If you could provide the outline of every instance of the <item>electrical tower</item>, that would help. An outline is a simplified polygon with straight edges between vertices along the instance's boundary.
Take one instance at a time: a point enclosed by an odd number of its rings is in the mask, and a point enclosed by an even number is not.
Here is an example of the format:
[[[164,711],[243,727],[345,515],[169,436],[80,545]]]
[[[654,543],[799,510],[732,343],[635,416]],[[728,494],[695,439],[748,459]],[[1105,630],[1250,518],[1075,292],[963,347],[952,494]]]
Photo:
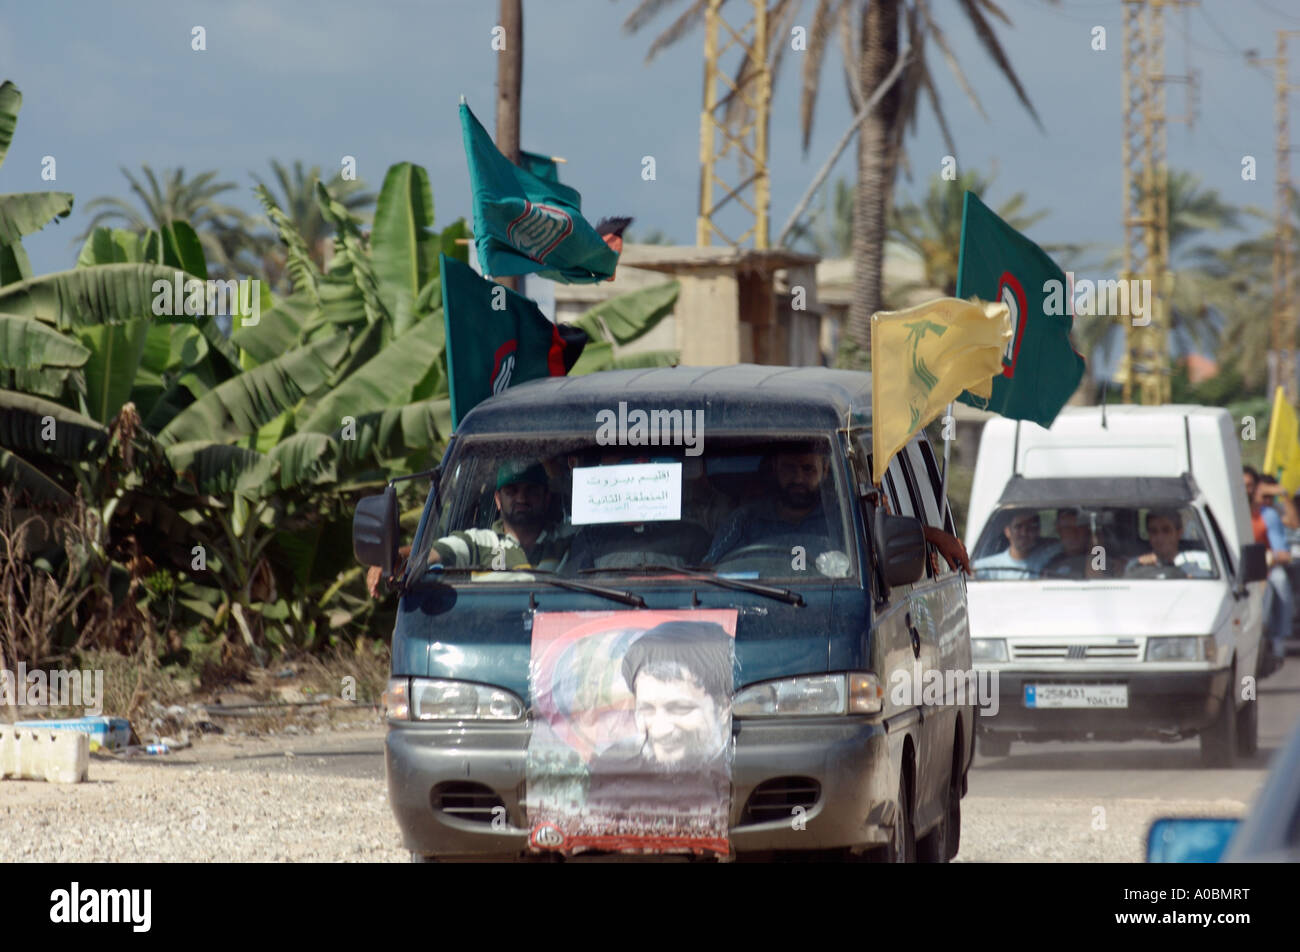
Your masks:
[[[714,234],[724,243],[738,248],[752,238],[754,249],[767,250],[769,238],[770,181],[768,167],[768,139],[771,92],[771,78],[767,60],[768,29],[766,0],[749,0],[750,18],[743,26],[734,27],[725,19],[722,9],[724,0],[708,0],[705,16],[705,70],[700,142],[701,171],[699,212],[697,222],[697,245],[708,246]],[[731,237],[718,225],[718,213],[734,199],[752,216],[752,224],[735,238]],[[723,58],[735,48],[741,55],[733,77],[721,67]],[[738,100],[740,120],[729,125],[724,114],[734,98]],[[735,163],[734,186],[722,178],[719,167]],[[732,3],[728,11],[745,10],[745,4]]]
[[[1270,396],[1281,385],[1287,400],[1295,406],[1297,393],[1296,341],[1296,318],[1292,306],[1293,235],[1291,202],[1289,120],[1288,91],[1297,87],[1288,83],[1287,41],[1289,37],[1300,35],[1300,30],[1277,30],[1277,55],[1272,60],[1249,56],[1251,63],[1260,65],[1270,63],[1274,64],[1276,97],[1275,114],[1276,135],[1275,154],[1275,229],[1272,280],[1273,304],[1270,357],[1268,371]]]
[[[1146,405],[1168,403],[1171,397],[1169,348],[1170,310],[1173,282],[1168,255],[1168,179],[1166,141],[1165,83],[1186,82],[1194,89],[1194,78],[1164,75],[1164,8],[1187,5],[1195,0],[1123,0],[1123,69],[1121,87],[1123,110],[1122,154],[1124,243],[1122,279],[1127,287],[1132,280],[1151,282],[1146,326],[1134,326],[1130,316],[1125,319],[1125,352],[1121,367],[1124,403],[1133,402],[1135,385],[1139,402]],[[1190,106],[1185,119],[1190,122],[1194,115]]]

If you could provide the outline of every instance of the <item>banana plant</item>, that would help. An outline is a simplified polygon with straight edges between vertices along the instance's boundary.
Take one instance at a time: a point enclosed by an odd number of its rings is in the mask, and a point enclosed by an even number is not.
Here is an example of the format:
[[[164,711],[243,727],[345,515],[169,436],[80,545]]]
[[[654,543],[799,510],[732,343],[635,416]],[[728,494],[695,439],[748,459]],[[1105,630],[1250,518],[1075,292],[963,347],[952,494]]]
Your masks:
[[[73,195],[63,192],[0,194],[0,285],[21,281],[31,277],[30,262],[21,243],[21,237],[41,230],[52,220],[67,217],[72,211]],[[22,99],[21,91],[10,81],[0,82],[0,165],[2,165],[12,142]]]

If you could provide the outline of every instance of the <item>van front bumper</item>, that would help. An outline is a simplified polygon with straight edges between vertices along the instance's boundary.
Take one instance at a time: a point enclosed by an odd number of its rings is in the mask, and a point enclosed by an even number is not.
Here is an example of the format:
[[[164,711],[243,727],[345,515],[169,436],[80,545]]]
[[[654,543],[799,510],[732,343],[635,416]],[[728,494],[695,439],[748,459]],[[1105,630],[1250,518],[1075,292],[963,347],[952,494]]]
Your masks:
[[[729,834],[733,853],[843,849],[858,852],[889,843],[899,784],[893,746],[901,753],[902,735],[861,717],[737,721]],[[530,727],[525,724],[504,725],[390,722],[385,744],[386,772],[390,803],[408,851],[452,859],[509,859],[531,855],[525,805],[526,790],[525,766]]]
[[[995,716],[981,712],[977,720],[978,731],[1026,741],[1076,740],[1089,735],[1098,740],[1124,740],[1144,738],[1172,740],[1193,735],[1213,723],[1227,694],[1231,668],[1198,670],[1145,672],[1130,669],[1106,671],[1016,671],[997,668],[999,707]],[[1025,703],[1026,684],[1125,684],[1129,690],[1127,708],[1029,708]]]

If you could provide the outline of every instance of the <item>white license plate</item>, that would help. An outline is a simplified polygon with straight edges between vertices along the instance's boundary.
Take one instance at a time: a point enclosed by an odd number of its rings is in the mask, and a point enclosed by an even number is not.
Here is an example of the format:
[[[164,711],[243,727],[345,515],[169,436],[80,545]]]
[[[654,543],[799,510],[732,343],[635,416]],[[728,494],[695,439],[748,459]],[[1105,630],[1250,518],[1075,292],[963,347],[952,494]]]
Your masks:
[[[1024,688],[1024,703],[1027,708],[1081,708],[1085,709],[1100,708],[1128,708],[1127,685],[1026,684]]]

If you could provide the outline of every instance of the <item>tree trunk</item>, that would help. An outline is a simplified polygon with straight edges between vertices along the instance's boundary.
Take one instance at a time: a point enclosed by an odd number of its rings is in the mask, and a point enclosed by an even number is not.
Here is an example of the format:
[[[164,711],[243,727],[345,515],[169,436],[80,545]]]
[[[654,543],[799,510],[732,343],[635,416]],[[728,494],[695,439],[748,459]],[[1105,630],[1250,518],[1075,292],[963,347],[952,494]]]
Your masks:
[[[847,338],[860,350],[859,356],[864,362],[869,359],[870,317],[881,308],[883,296],[883,263],[887,212],[891,196],[897,156],[892,132],[896,123],[901,101],[900,83],[894,85],[863,124],[858,140],[858,173],[853,224],[853,295],[848,314]],[[886,78],[896,61],[899,50],[899,19],[898,0],[871,0],[866,6],[861,31],[860,89],[873,90]]]
[[[499,25],[504,28],[505,49],[498,52],[496,128],[496,145],[503,155],[517,165],[520,161],[521,107],[523,46],[522,0],[500,0]],[[518,275],[493,278],[499,283],[515,291],[522,290],[522,279]]]

